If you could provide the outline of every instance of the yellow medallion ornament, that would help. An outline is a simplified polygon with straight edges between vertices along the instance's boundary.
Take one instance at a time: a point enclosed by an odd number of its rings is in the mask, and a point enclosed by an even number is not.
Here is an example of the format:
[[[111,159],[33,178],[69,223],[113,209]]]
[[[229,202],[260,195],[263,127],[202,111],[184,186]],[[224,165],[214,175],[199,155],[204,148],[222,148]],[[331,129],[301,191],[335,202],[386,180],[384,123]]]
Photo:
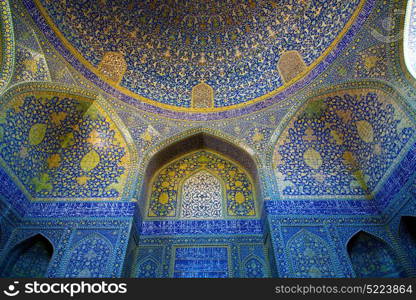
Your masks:
[[[306,164],[310,167],[314,169],[319,169],[321,166],[323,162],[322,158],[319,152],[312,148],[310,148],[304,153],[303,157]]]
[[[235,201],[239,204],[241,204],[245,202],[245,197],[243,193],[241,192],[237,192],[235,196]]]
[[[339,133],[335,130],[331,130],[330,134],[332,137],[334,141],[337,145],[342,145],[343,143],[343,138],[342,134]]]
[[[355,122],[355,123],[359,137],[365,142],[370,143],[374,141],[374,132],[373,127],[369,122],[362,120],[364,121],[359,121]]]
[[[86,154],[82,159],[80,163],[81,168],[86,172],[88,172],[95,168],[99,163],[100,161],[100,157],[98,153],[94,150],[92,150]]]
[[[61,158],[59,154],[52,154],[47,160],[48,165],[49,169],[54,168],[55,168],[59,167],[61,160]]]
[[[79,185],[85,185],[90,178],[86,176],[80,176],[82,177],[77,177],[76,180]]]
[[[47,125],[45,124],[40,123],[32,126],[29,132],[29,141],[30,145],[35,145],[33,146],[40,144],[43,140],[46,134]]]
[[[159,202],[160,203],[164,205],[168,203],[169,199],[169,197],[167,193],[166,192],[162,192],[164,193],[161,193],[158,200]]]
[[[166,188],[169,187],[170,183],[166,181],[165,180],[162,184],[162,187]]]
[[[171,177],[173,177],[177,174],[176,173],[175,171],[172,171],[168,172],[168,175]]]
[[[93,130],[90,134],[87,140],[87,142],[88,142],[93,145],[101,144],[102,142],[99,132],[95,130]]]

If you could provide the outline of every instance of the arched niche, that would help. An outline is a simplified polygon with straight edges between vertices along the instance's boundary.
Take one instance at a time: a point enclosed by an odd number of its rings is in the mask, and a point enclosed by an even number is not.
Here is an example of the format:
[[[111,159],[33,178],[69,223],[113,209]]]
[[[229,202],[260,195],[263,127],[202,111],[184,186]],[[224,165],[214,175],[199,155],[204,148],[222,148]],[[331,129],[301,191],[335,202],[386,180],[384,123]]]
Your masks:
[[[307,230],[301,230],[293,236],[290,239],[287,244],[287,249],[292,271],[292,276],[296,278],[329,278],[336,277],[335,264],[331,248],[326,241],[317,235]]]
[[[254,256],[256,255],[252,255],[248,257],[243,261],[244,274],[246,278],[263,278],[267,277],[267,271],[264,262],[261,258]]]
[[[250,178],[253,184],[254,198],[258,208],[262,200],[261,187],[259,181],[259,176],[257,164],[252,155],[245,150],[225,139],[206,132],[199,132],[195,134],[185,137],[165,146],[151,157],[146,164],[139,202],[145,217],[147,207],[143,204],[148,203],[149,192],[149,188],[154,180],[155,174],[168,164],[188,154],[206,150],[207,152],[215,154],[241,167]]]
[[[191,99],[192,107],[197,108],[203,108],[201,109],[214,107],[214,91],[212,87],[204,82],[201,82],[192,88],[192,97]]]
[[[259,162],[254,155],[237,141],[211,132],[201,131],[192,131],[157,146],[151,151],[148,160],[143,162],[143,183],[139,199],[143,216],[142,229],[137,246],[137,258],[130,257],[128,263],[134,262],[134,276],[143,277],[189,277],[193,278],[256,277],[265,277],[270,276],[267,247],[264,243],[265,238],[260,220],[260,208],[261,195],[258,170]],[[184,237],[185,233],[190,235],[189,239]],[[247,238],[242,236],[243,232],[247,233]],[[162,268],[163,263],[169,266]],[[217,204],[213,209],[212,203]]]
[[[412,260],[415,265],[416,263],[416,217],[414,216],[403,216],[401,219],[400,223],[399,232],[400,241],[401,241],[404,247],[404,249]]]
[[[150,183],[147,201],[146,217],[151,218],[155,217],[185,220],[207,219],[258,218],[258,210],[256,206],[256,197],[252,178],[242,166],[219,153],[206,149],[201,149],[186,154],[166,164],[155,173]]]
[[[74,244],[71,248],[70,252],[65,260],[65,264],[64,277],[69,278],[102,278],[107,276],[108,266],[110,260],[113,252],[113,247],[109,240],[100,234],[93,233],[83,238]]]
[[[150,257],[138,262],[137,269],[137,274],[135,274],[137,278],[156,278],[158,277],[159,269],[160,269],[159,262],[154,259]]]
[[[6,261],[2,264],[2,277],[19,278],[39,278],[46,277],[49,264],[53,254],[53,247],[49,240],[42,235],[38,234],[21,242],[10,250],[6,257]]]
[[[307,70],[307,66],[301,54],[295,50],[283,52],[277,64],[277,68],[281,77],[285,83],[287,83],[298,77]]]
[[[353,236],[349,241],[347,245],[347,250],[351,260],[352,266],[357,278],[396,278],[405,277],[405,273],[393,249],[384,241],[370,234],[363,231],[360,231]]]

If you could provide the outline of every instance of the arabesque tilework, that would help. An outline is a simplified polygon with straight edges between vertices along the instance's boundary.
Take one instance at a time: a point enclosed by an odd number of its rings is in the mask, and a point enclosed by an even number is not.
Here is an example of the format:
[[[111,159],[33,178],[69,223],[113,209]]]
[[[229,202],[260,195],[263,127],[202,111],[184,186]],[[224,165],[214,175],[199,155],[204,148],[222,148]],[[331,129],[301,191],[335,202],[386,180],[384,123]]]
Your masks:
[[[253,184],[248,174],[237,165],[211,152],[201,151],[186,156],[172,163],[158,172],[152,184],[149,200],[148,217],[176,217],[185,219],[200,218],[219,218],[256,216],[253,188]],[[191,182],[192,186],[188,187]]]
[[[99,68],[99,64],[109,52],[118,52],[126,59],[127,67],[120,85],[135,94],[166,104],[189,107],[192,87],[205,80],[215,91],[215,107],[221,107],[242,103],[264,95],[283,85],[277,69],[280,53],[294,49],[298,49],[307,65],[312,65],[332,44],[360,11],[363,1],[355,0],[347,2],[339,0],[332,0],[327,3],[316,1],[310,1],[305,5],[292,5],[290,1],[244,1],[241,5],[231,1],[213,2],[185,1],[168,6],[164,1],[148,1],[134,2],[127,0],[117,2],[65,3],[46,1],[34,1],[35,5],[51,18],[53,24],[72,47],[79,52],[92,68]],[[322,36],[319,44],[313,40],[313,36]],[[310,32],[308,37],[302,34],[305,29]],[[115,31],[117,24],[126,24]],[[244,18],[249,14],[253,18]]]
[[[31,198],[40,199],[79,198],[84,199],[99,198],[117,200],[121,198],[124,186],[128,177],[131,164],[130,158],[132,154],[123,135],[117,126],[95,100],[61,93],[35,92],[19,93],[10,102],[3,104],[0,132],[1,147],[0,154],[3,165],[10,174],[17,177]]]
[[[4,277],[130,277],[147,278],[192,277],[262,278],[267,277],[416,277],[415,231],[411,229],[416,219],[416,91],[412,70],[412,41],[416,39],[414,32],[414,1],[341,0],[271,1],[181,1],[92,1],[0,0],[0,274]],[[169,150],[157,169],[151,163],[165,150]]]
[[[308,101],[306,105],[296,114],[279,138],[274,155],[274,167],[280,186],[280,192],[284,197],[299,196],[304,197],[320,195],[352,197],[369,195],[374,189],[397,156],[400,156],[408,143],[415,140],[415,129],[413,123],[402,109],[391,100],[391,96],[381,91],[367,89],[338,91],[332,94],[319,96]]]

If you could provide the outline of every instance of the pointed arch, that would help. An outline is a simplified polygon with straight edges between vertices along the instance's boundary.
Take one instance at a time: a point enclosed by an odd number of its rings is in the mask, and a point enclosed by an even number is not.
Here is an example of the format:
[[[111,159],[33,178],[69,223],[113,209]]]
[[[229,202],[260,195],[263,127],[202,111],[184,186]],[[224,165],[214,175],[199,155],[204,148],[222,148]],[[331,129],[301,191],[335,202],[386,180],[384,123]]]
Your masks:
[[[3,262],[2,267],[2,277],[38,278],[42,277],[46,277],[49,264],[53,254],[53,245],[43,234],[37,234],[20,242],[11,249],[6,257],[7,261]]]
[[[352,230],[345,236],[344,242],[344,246],[347,250],[349,244],[353,238],[359,234],[361,232],[369,235],[372,236],[386,244],[389,242],[386,238],[384,229],[380,231],[376,230],[372,230],[372,228],[368,228],[364,229],[362,228],[356,229],[356,228]]]
[[[203,109],[210,108],[214,107],[214,90],[211,86],[204,82],[201,82],[193,87],[192,90],[191,95],[191,106],[194,108],[198,108]]]
[[[110,241],[102,235],[98,233],[94,233],[84,237],[75,243],[67,255],[64,271],[64,277],[75,278],[102,278],[108,276],[107,271],[108,264],[113,254],[113,247]]]
[[[243,261],[242,266],[244,266],[244,271],[246,279],[247,278],[263,278],[267,277],[267,273],[266,268],[264,261],[264,260],[253,254],[251,254]]]
[[[259,156],[250,146],[240,139],[229,135],[221,131],[215,129],[203,127],[199,127],[184,131],[165,140],[156,145],[145,152],[139,168],[140,173],[147,173],[149,168],[155,169],[154,165],[157,160],[159,162],[155,165],[161,166],[173,158],[198,149],[210,149],[222,154],[228,155],[235,160],[243,165],[246,165],[248,170],[254,174],[251,175],[257,174],[257,169],[261,169],[263,164]]]
[[[315,278],[336,277],[333,255],[327,242],[317,235],[307,230],[302,229],[288,240],[286,248],[292,269],[292,276],[299,278]]]
[[[22,243],[27,240],[35,238],[36,236],[40,236],[44,239],[48,241],[52,248],[52,251],[55,252],[55,244],[52,238],[49,237],[47,232],[39,231],[36,230],[34,233],[33,231],[29,233],[23,231],[21,232],[22,234],[15,237],[12,243],[9,247],[14,247]]]
[[[405,276],[404,271],[396,255],[391,247],[383,240],[371,234],[361,230],[351,237],[347,245],[347,250],[350,257],[353,269],[357,278],[369,278],[380,277],[393,278]]]
[[[205,172],[214,177],[220,182],[222,186],[225,186],[225,183],[219,174],[213,170],[205,167],[201,167],[192,172],[188,175],[181,179],[178,186],[179,186],[179,189],[183,189],[182,188],[185,182],[186,181],[195,175],[201,172]]]
[[[136,270],[137,269],[135,278],[158,278],[159,276],[159,270],[160,266],[158,261],[151,257],[147,257],[138,262],[137,266]]]

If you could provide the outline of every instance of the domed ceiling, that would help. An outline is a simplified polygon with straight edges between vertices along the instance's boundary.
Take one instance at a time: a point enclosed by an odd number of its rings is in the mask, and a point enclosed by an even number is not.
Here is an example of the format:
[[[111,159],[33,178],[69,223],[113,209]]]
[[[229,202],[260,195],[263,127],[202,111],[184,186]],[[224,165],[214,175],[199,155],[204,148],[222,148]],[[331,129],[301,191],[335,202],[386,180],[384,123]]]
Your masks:
[[[243,0],[201,1],[156,0],[138,1],[130,0],[110,1],[106,0],[82,1],[23,0],[33,17],[49,39],[69,62],[95,84],[116,97],[140,108],[175,117],[179,114],[190,113],[197,114],[220,113],[216,116],[228,117],[257,110],[279,101],[303,86],[320,73],[345,45],[344,38],[350,38],[367,14],[366,1],[361,0]]]

